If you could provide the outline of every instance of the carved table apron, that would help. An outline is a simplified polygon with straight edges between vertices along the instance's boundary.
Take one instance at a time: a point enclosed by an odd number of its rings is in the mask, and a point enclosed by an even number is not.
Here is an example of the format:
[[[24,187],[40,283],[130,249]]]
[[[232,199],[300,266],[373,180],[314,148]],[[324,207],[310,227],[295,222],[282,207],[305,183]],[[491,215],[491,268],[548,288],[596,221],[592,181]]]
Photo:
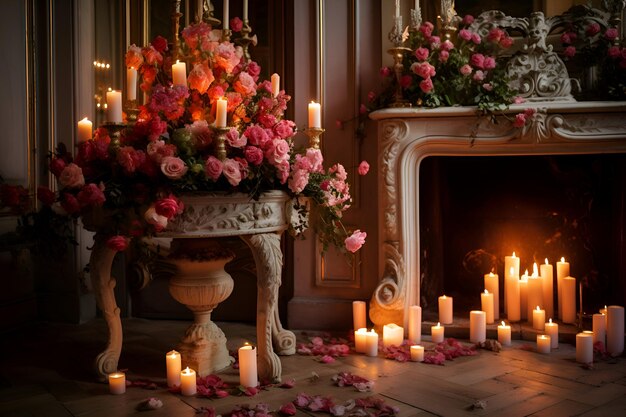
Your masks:
[[[281,378],[281,362],[277,355],[290,355],[295,353],[295,334],[282,328],[277,307],[278,292],[281,282],[282,256],[280,241],[282,233],[288,226],[288,218],[291,199],[285,192],[271,191],[263,194],[258,201],[253,200],[246,194],[232,194],[190,195],[184,197],[185,211],[170,222],[160,237],[191,238],[216,238],[230,236],[238,236],[251,248],[257,269],[257,315],[256,319],[258,354],[258,370],[260,378],[278,382]],[[98,306],[102,311],[109,330],[109,339],[107,347],[96,359],[95,364],[98,374],[103,377],[117,370],[122,346],[122,325],[114,294],[115,280],[111,275],[111,265],[116,252],[106,246],[107,237],[96,232],[94,245],[90,260],[91,267],[91,277]]]

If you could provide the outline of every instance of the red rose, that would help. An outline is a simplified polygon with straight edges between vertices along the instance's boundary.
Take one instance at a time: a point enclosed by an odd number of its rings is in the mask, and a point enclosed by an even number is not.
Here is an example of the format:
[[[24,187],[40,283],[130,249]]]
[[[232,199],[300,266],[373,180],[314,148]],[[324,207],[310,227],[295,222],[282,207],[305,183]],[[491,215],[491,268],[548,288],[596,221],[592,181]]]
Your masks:
[[[235,32],[239,32],[242,30],[243,26],[243,22],[239,17],[235,17],[230,20],[230,26],[232,31]]]
[[[58,177],[66,166],[66,162],[61,158],[55,158],[50,161],[49,169],[51,173],[57,177]]]
[[[106,199],[102,190],[97,185],[93,183],[89,183],[82,188],[77,195],[78,202],[80,203],[81,207],[90,206],[102,206]]]
[[[177,214],[182,213],[184,207],[183,203],[171,194],[167,197],[159,200],[155,203],[155,209],[157,214],[165,217],[169,220],[173,218]]]
[[[61,205],[64,210],[70,215],[76,213],[80,210],[80,206],[78,200],[73,195],[68,193],[64,193],[63,196],[63,200],[61,201]]]
[[[43,186],[39,186],[37,189],[37,198],[46,206],[51,206],[54,202],[56,198],[54,192],[52,191],[47,187]]]
[[[168,50],[168,44],[167,39],[159,35],[153,39],[152,44],[154,47],[158,52],[162,53],[167,50]]]
[[[128,238],[125,237],[120,235],[115,235],[117,236],[113,236],[107,240],[107,245],[109,249],[116,251],[125,251],[128,246]]]

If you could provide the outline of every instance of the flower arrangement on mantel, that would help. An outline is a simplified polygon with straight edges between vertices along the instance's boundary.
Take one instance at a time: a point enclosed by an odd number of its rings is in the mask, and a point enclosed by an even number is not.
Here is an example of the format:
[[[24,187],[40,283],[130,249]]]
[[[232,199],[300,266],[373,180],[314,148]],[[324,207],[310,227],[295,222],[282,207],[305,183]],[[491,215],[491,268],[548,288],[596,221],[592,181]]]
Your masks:
[[[199,22],[183,29],[179,58],[192,68],[181,83],[172,72],[174,55],[163,37],[158,37],[146,47],[130,46],[125,57],[126,66],[138,71],[141,89],[148,95],[147,103],[138,107],[137,122],[120,125],[117,132],[106,125],[95,130],[93,136],[81,141],[73,154],[60,146],[51,159],[49,168],[58,181],[58,193],[41,186],[37,195],[46,210],[74,218],[82,217],[86,224],[93,218],[103,217],[107,220],[98,224],[98,232],[109,236],[108,245],[115,250],[124,250],[133,237],[149,236],[164,230],[170,220],[184,211],[181,196],[187,193],[207,192],[246,193],[254,200],[267,190],[283,190],[295,198],[295,207],[301,217],[306,217],[308,207],[297,199],[309,196],[318,218],[313,223],[325,250],[329,244],[355,253],[365,241],[366,233],[359,230],[350,232],[344,228],[341,219],[351,200],[346,170],[339,162],[325,169],[320,149],[311,147],[298,152],[294,149],[295,123],[284,116],[290,97],[274,83],[259,78],[261,69],[257,63],[247,58],[242,49],[223,36],[222,30],[214,29],[207,23]],[[223,129],[215,127],[220,105],[225,105]],[[240,18],[231,19],[231,27],[235,32],[241,29]],[[306,222],[302,222],[294,232],[302,232]],[[360,169],[362,175],[368,170]]]

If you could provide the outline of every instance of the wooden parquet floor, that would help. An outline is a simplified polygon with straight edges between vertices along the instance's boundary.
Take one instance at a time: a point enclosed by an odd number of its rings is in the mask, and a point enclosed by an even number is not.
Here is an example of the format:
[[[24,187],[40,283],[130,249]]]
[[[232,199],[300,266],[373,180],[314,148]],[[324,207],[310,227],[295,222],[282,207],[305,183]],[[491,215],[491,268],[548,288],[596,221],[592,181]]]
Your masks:
[[[626,416],[626,357],[595,363],[593,369],[586,369],[574,362],[575,346],[561,343],[560,348],[549,355],[541,355],[522,348],[534,343],[519,341],[499,353],[482,350],[475,356],[459,358],[440,366],[409,362],[405,363],[353,354],[329,364],[322,364],[311,357],[296,355],[282,358],[284,379],[296,379],[296,386],[291,389],[272,387],[252,397],[232,396],[220,399],[189,398],[170,393],[161,387],[153,392],[131,386],[124,395],[109,395],[107,385],[96,382],[91,371],[92,360],[106,343],[106,327],[101,319],[80,325],[40,324],[15,334],[3,335],[0,344],[0,417],[44,416],[49,417],[90,416],[197,416],[196,408],[213,406],[218,414],[227,413],[237,405],[267,403],[272,411],[293,400],[300,391],[312,395],[332,396],[337,403],[374,394],[400,409],[399,417],[452,416]],[[178,321],[126,319],[124,323],[124,348],[119,368],[127,368],[128,379],[147,379],[160,383],[165,381],[165,352],[173,348],[189,323]],[[350,387],[335,387],[330,378],[340,371],[350,372],[376,381],[372,393],[360,393]],[[230,349],[234,350],[246,341],[254,341],[254,326],[235,323],[221,323]],[[161,409],[150,411],[137,411],[136,406],[150,396],[159,398],[165,404]],[[238,385],[237,370],[228,369],[218,375],[227,382]],[[297,416],[328,415],[298,410]],[[477,401],[482,401],[484,408],[472,408]],[[299,333],[299,338],[305,341],[307,337]]]

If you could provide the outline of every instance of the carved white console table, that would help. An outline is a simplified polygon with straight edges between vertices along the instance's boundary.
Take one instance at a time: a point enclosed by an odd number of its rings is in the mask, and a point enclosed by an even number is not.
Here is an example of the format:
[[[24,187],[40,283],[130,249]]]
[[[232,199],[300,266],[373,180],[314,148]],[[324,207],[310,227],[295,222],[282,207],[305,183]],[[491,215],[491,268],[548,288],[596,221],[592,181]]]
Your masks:
[[[282,328],[277,307],[278,292],[281,282],[282,254],[280,246],[281,233],[288,227],[290,198],[287,194],[279,191],[264,193],[258,201],[254,201],[246,194],[186,196],[184,212],[169,224],[166,230],[158,236],[180,239],[217,238],[238,235],[251,249],[255,260],[257,272],[257,315],[256,319],[258,360],[258,370],[260,378],[275,381],[281,380],[281,363],[277,354],[290,355],[295,353],[295,337],[293,333]],[[91,257],[91,276],[97,302],[104,315],[109,331],[109,340],[106,349],[96,357],[96,369],[101,377],[117,370],[122,347],[122,327],[119,310],[114,295],[115,279],[111,275],[111,265],[116,252],[107,247],[105,237],[97,233]],[[204,349],[213,350],[218,342],[225,345],[224,335],[210,320],[210,313],[215,305],[194,309],[195,321],[183,339],[183,344],[200,346]],[[223,292],[226,299],[232,289],[232,282]],[[216,337],[217,343],[204,343],[205,338]],[[228,366],[221,360],[215,370]],[[202,300],[211,299],[209,295],[197,295]],[[207,352],[207,356],[217,356],[211,352]]]
[[[388,109],[373,112],[370,117],[378,122],[379,170],[378,174],[379,194],[379,239],[384,265],[383,275],[372,297],[370,308],[370,318],[378,327],[390,322],[401,323],[409,318],[404,313],[409,305],[420,305],[420,284],[422,279],[420,265],[420,209],[419,176],[420,164],[427,156],[468,156],[626,153],[626,103],[622,102],[536,102],[511,107],[505,116],[498,116],[498,124],[483,122],[479,125],[475,107],[450,107],[431,109],[414,108]],[[533,108],[535,112],[523,128],[515,128],[511,122],[516,113],[522,112],[527,108]]]

